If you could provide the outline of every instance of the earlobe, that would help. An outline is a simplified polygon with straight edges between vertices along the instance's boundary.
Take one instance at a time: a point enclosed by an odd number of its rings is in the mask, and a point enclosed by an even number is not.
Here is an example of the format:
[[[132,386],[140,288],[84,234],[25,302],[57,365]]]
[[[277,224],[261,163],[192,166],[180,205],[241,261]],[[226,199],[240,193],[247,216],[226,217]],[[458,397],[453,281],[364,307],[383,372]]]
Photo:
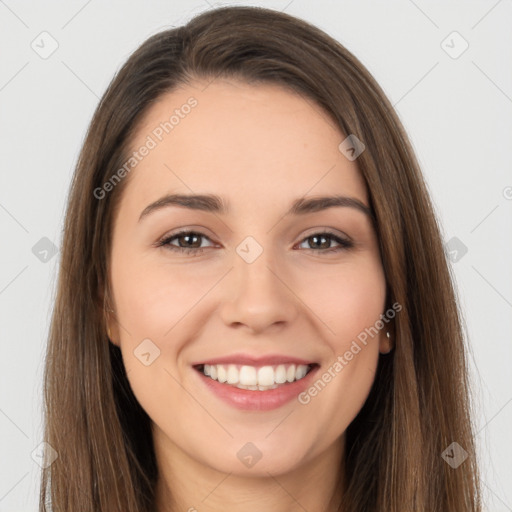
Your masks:
[[[394,347],[394,341],[392,338],[392,334],[391,330],[386,330],[380,338],[380,341],[379,350],[381,354],[388,354]]]
[[[106,334],[109,341],[115,345],[119,347],[119,330],[115,326],[116,320],[113,315],[114,311],[113,310],[109,310],[105,312],[105,318]]]
[[[114,340],[113,340],[111,331],[109,326],[107,324],[107,336],[110,342],[114,344],[115,345],[117,345],[117,342]]]
[[[106,302],[104,297],[103,311],[104,319],[104,328],[106,331],[106,335],[109,341],[115,345],[119,347],[119,338],[118,334],[119,332],[115,324],[116,324],[115,312]]]

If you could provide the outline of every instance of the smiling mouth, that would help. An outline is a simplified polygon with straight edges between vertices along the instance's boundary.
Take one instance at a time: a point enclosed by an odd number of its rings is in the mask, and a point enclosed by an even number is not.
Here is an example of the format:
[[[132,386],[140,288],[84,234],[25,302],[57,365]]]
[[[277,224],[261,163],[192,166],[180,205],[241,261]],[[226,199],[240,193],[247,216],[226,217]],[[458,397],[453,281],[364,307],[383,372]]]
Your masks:
[[[235,387],[240,389],[258,391],[265,391],[287,385],[302,379],[314,368],[319,365],[315,363],[307,365],[293,364],[285,364],[261,366],[257,367],[256,366],[229,364],[218,364],[212,365],[206,364],[202,364],[194,366],[195,370],[215,381]]]

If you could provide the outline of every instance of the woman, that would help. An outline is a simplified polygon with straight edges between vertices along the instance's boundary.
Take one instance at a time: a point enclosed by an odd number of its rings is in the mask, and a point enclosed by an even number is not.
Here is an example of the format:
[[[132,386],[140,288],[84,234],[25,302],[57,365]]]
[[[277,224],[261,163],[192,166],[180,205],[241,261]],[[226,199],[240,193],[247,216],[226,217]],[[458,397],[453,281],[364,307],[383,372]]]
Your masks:
[[[470,417],[464,343],[454,291],[435,215],[419,168],[403,129],[384,93],[361,63],[340,44],[316,28],[289,15],[261,8],[229,7],[205,12],[184,26],[152,36],[128,60],[108,88],[94,116],[74,175],[65,223],[58,290],[49,339],[45,374],[46,440],[59,455],[42,474],[41,501],[56,510],[125,512],[194,510],[339,511],[479,511],[480,500]]]

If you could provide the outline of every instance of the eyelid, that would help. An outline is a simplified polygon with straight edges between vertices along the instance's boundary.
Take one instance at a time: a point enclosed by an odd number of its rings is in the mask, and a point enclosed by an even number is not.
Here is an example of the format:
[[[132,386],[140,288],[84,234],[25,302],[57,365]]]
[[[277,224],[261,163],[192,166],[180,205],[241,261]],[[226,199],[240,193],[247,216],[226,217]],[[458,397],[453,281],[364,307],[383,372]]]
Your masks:
[[[353,242],[353,239],[344,232],[325,226],[320,226],[318,227],[310,228],[302,235],[299,242],[303,242],[307,238],[316,234],[329,234],[336,237],[344,238],[348,242]],[[179,235],[193,233],[204,237],[213,242],[212,238],[202,231],[207,229],[202,227],[195,228],[194,226],[189,226],[191,227],[179,228],[177,231],[164,234],[156,243],[157,244],[161,242],[178,236]]]
[[[294,247],[302,244],[315,235],[326,235],[339,246],[325,249],[319,249],[311,248],[301,249],[313,253],[328,254],[340,252],[344,250],[351,249],[357,245],[351,238],[344,233],[342,234],[331,228],[325,227],[316,227],[303,234],[298,242],[294,243]],[[200,230],[188,227],[165,235],[157,241],[154,245],[158,247],[162,247],[177,253],[197,255],[201,254],[207,247],[182,247],[171,244],[170,242],[184,235],[193,234],[201,238],[207,239],[214,245],[216,244],[211,238]]]
[[[215,243],[209,235],[205,234],[202,230],[203,228],[198,229],[192,228],[184,228],[177,231],[168,233],[164,235],[155,242],[154,246],[171,245],[165,243],[169,241],[169,240],[174,239],[187,234],[194,234],[198,236],[206,239],[215,244]],[[177,246],[171,246],[177,248]],[[187,249],[186,247],[181,249]]]
[[[302,235],[302,240],[316,234],[329,234],[336,237],[343,238],[348,242],[353,242],[352,238],[344,232],[336,229],[325,226],[319,226],[306,230],[306,234]]]
[[[159,238],[156,243],[158,243],[167,239],[180,235],[192,233],[200,235],[212,241],[212,236],[206,233],[211,231],[201,226],[188,226],[183,228],[177,228],[175,231],[171,230]]]

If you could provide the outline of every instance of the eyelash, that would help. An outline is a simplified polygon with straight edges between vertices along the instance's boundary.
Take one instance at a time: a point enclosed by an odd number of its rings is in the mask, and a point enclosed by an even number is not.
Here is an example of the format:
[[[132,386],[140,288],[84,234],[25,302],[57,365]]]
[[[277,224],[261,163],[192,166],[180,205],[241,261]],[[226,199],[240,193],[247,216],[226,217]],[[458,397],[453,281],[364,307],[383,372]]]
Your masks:
[[[169,250],[178,252],[179,253],[200,255],[207,247],[199,248],[190,248],[174,246],[170,242],[185,235],[196,235],[200,237],[203,237],[211,241],[207,236],[199,232],[193,231],[187,231],[185,230],[165,237],[156,244],[157,247],[164,247]],[[341,245],[341,247],[326,249],[305,249],[307,250],[323,254],[328,253],[335,253],[352,248],[355,244],[353,242],[343,239],[331,232],[326,231],[322,232],[314,233],[301,240],[300,244],[307,240],[316,236],[325,235],[330,239],[333,240]]]

